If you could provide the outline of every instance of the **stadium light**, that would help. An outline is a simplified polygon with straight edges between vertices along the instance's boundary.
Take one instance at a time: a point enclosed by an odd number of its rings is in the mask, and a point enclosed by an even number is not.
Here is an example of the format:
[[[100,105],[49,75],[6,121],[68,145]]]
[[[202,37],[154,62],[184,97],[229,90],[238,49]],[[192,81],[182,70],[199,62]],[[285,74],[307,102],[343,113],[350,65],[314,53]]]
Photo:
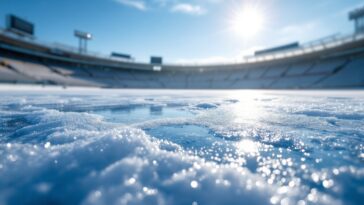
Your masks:
[[[349,20],[354,20],[355,24],[355,32],[358,33],[364,32],[364,7],[360,8],[359,8],[349,13]]]
[[[75,37],[79,38],[79,52],[82,53],[86,53],[87,51],[87,41],[92,39],[92,34],[90,33],[77,30],[75,30],[74,33]]]

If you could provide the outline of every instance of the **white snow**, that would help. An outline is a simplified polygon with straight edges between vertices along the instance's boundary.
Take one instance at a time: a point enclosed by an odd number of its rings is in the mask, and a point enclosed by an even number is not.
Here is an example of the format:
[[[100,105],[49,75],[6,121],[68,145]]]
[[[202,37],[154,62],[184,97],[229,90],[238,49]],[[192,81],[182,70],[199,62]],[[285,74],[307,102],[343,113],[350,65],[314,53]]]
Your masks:
[[[360,91],[337,92],[321,91],[303,91],[299,92],[281,91],[202,91],[188,91],[102,90],[96,89],[76,90],[29,89],[25,91],[3,88],[0,93],[0,204],[182,204],[354,204],[358,204],[363,200],[364,174],[363,162],[364,144],[364,93]],[[150,106],[162,106],[161,114],[149,113],[137,111]],[[125,121],[116,115],[130,117],[132,121]],[[165,108],[171,109],[163,114]]]

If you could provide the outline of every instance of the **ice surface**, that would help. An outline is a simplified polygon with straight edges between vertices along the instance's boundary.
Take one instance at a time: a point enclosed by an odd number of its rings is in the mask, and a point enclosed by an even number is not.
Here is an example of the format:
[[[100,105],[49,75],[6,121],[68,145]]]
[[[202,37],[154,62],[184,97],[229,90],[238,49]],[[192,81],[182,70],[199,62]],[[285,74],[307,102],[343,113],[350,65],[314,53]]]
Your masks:
[[[70,89],[15,89],[1,88],[0,97],[0,204],[182,204],[349,204],[361,204],[364,198],[364,91],[354,91],[183,91]]]

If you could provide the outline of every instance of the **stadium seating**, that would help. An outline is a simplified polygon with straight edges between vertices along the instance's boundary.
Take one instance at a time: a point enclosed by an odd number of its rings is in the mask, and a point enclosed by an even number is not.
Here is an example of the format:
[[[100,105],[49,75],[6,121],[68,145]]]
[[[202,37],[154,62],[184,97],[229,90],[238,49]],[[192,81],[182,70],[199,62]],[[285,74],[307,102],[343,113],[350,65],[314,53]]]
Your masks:
[[[275,67],[271,67],[267,68],[267,72],[265,73],[263,77],[266,78],[275,78],[283,76],[286,71],[288,70],[288,66],[286,65],[282,65]]]
[[[364,40],[352,43],[348,42],[334,48],[329,48],[311,53],[302,52],[294,56],[287,55],[280,53],[276,59],[263,57],[263,61],[245,62],[220,65],[195,65],[191,66],[179,65],[161,65],[162,70],[153,72],[153,65],[145,63],[125,62],[94,56],[64,51],[55,53],[48,50],[46,45],[39,49],[39,45],[29,42],[25,45],[16,39],[8,39],[0,44],[0,83],[25,83],[49,84],[65,86],[84,86],[118,88],[151,88],[182,89],[301,89],[324,88],[343,88],[364,87]]]
[[[286,73],[286,76],[297,76],[304,75],[307,71],[309,69],[313,66],[313,63],[309,63],[311,62],[307,63],[298,64],[294,65],[296,64],[290,66]]]
[[[320,87],[341,87],[345,88],[354,87],[362,87],[364,83],[364,60],[362,57],[361,59],[357,59],[353,60],[336,73],[331,75],[317,85]],[[348,80],[350,80],[350,84],[347,83]]]

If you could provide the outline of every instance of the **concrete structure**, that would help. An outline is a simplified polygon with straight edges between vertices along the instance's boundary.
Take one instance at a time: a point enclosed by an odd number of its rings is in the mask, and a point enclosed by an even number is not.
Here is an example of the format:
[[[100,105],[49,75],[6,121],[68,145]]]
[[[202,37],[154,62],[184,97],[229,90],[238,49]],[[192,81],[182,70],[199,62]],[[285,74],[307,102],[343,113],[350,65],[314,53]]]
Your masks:
[[[157,88],[198,89],[310,89],[333,88],[364,88],[364,33],[360,32],[346,36],[332,36],[312,42],[298,45],[291,49],[279,49],[246,58],[240,62],[227,64],[205,65],[182,65],[143,63],[97,55],[89,52],[79,53],[77,48],[72,48],[62,45],[41,43],[33,39],[25,38],[4,30],[0,31],[0,82],[4,83],[39,84],[50,84],[66,86],[90,86],[118,88]]]

